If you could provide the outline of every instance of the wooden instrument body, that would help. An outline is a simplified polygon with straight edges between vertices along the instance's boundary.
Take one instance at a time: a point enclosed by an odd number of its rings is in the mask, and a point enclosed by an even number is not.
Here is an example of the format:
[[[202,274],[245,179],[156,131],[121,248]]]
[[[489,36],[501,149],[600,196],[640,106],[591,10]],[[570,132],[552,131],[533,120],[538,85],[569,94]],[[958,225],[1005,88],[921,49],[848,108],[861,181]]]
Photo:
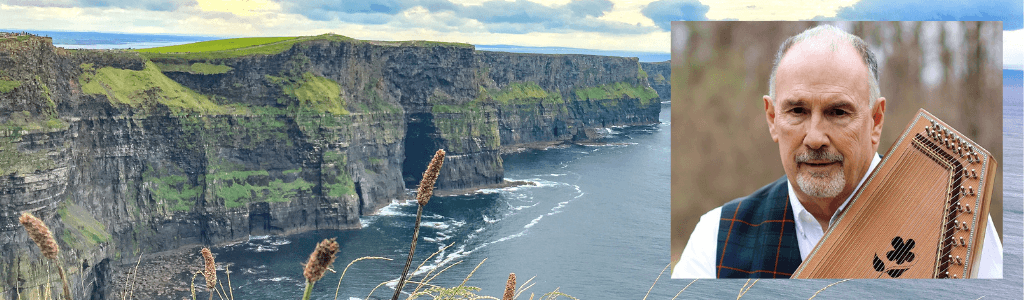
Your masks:
[[[890,149],[826,232],[814,249],[797,269],[791,278],[976,278],[988,218],[990,197],[997,163],[990,153],[922,109]]]

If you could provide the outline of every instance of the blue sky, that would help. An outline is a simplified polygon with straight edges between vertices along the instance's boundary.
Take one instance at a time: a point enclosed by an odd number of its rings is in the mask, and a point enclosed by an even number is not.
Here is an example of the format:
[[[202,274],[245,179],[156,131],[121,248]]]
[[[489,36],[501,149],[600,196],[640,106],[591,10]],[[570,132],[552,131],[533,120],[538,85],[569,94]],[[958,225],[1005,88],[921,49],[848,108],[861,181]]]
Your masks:
[[[670,46],[670,21],[688,20],[1004,20],[1004,64],[1020,69],[1024,62],[1022,23],[1024,9],[1020,0],[972,1],[896,0],[794,0],[773,4],[758,0],[559,0],[552,1],[500,0],[386,0],[349,1],[261,0],[0,0],[0,26],[12,30],[82,31],[213,36],[281,36],[310,35],[332,32],[361,39],[382,40],[434,40],[458,42],[548,47],[569,47],[585,49],[668,53]]]

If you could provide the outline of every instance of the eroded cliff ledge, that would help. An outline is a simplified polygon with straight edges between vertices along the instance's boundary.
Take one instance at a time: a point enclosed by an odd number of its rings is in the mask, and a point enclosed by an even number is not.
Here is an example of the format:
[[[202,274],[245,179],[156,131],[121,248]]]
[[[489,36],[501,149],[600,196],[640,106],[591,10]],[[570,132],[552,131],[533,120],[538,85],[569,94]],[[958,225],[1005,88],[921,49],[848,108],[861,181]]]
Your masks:
[[[359,216],[371,213],[395,199],[405,198],[405,188],[416,185],[431,154],[440,147],[449,151],[437,188],[460,189],[502,183],[501,149],[529,144],[593,139],[596,127],[656,123],[661,105],[637,59],[580,55],[540,55],[475,51],[472,45],[426,42],[365,42],[336,35],[322,35],[227,51],[185,53],[67,50],[53,47],[50,39],[31,35],[0,39],[0,287],[0,297],[12,300],[18,287],[23,298],[34,299],[46,284],[58,282],[16,220],[21,212],[31,212],[49,224],[63,250],[62,259],[70,274],[75,298],[104,297],[117,292],[110,282],[112,270],[144,253],[155,253],[192,245],[214,245],[244,239],[250,235],[281,234],[308,230],[359,228]]]

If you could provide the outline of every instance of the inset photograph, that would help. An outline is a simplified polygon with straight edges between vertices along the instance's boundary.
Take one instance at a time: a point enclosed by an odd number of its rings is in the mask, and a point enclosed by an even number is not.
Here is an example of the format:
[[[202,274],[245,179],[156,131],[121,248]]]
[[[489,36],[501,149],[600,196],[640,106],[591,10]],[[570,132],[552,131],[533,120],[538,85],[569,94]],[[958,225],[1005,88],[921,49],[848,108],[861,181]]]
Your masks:
[[[672,278],[1002,278],[1002,25],[998,22],[672,22],[671,96],[672,100],[671,217]]]

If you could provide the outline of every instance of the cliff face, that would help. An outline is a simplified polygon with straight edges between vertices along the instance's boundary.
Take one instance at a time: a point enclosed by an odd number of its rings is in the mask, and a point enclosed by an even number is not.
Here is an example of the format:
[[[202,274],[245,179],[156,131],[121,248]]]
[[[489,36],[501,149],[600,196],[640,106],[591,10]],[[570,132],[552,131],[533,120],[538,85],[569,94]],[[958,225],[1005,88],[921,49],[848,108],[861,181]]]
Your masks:
[[[56,235],[76,298],[111,297],[118,291],[108,283],[113,272],[142,253],[154,253],[192,245],[213,245],[244,239],[250,235],[281,234],[314,229],[358,229],[360,217],[404,196],[405,188],[416,185],[432,153],[440,147],[449,151],[437,188],[460,189],[499,183],[504,179],[500,149],[524,144],[590,139],[597,127],[657,122],[659,105],[636,59],[574,55],[532,55],[476,51],[469,45],[353,41],[335,36],[306,40],[278,52],[235,56],[143,55],[134,52],[74,51],[54,48],[48,39],[30,36],[0,40],[0,280],[2,299],[24,298],[37,299],[46,285],[60,285],[16,219],[25,211],[42,218]]]
[[[481,91],[491,93],[498,111],[500,144],[504,147],[514,147],[523,144],[592,139],[596,133],[591,129],[619,125],[656,124],[660,107],[656,100],[657,94],[651,90],[637,60],[621,58],[584,55],[544,55],[489,52],[480,51],[478,59],[485,81]]]
[[[663,61],[665,62],[641,63],[643,70],[648,74],[650,85],[658,94],[661,101],[671,101],[670,77],[671,73],[670,61]]]

